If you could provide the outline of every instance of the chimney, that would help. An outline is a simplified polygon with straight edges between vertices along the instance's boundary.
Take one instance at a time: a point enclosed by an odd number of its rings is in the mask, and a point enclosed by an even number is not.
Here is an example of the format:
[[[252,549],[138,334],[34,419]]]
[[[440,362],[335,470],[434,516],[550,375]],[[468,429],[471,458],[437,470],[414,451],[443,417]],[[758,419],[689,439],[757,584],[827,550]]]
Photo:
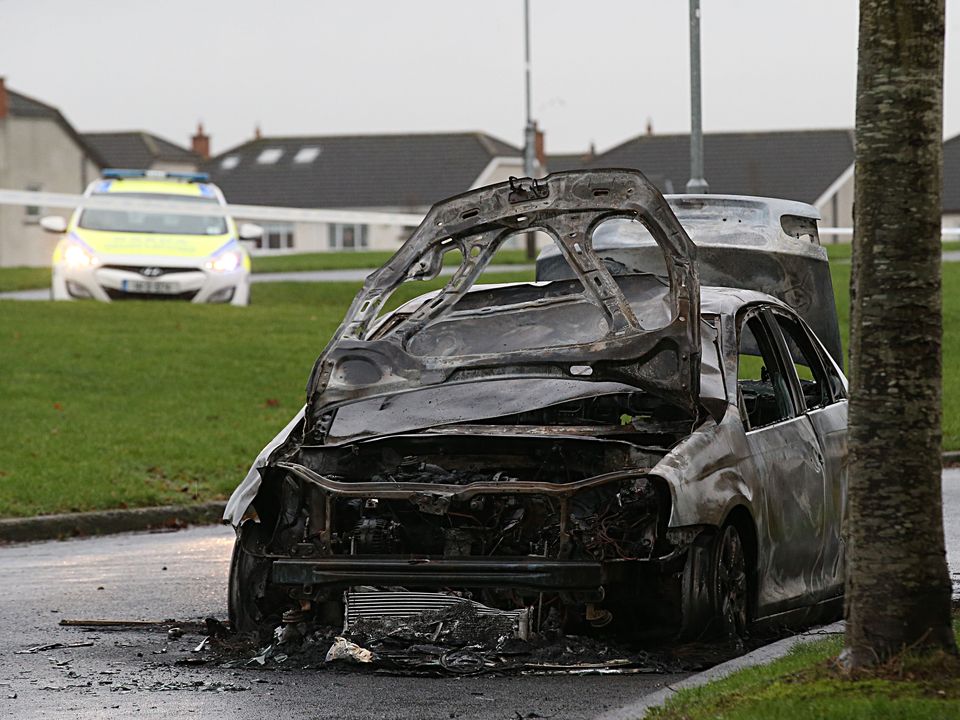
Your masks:
[[[259,126],[259,122],[255,127],[254,135],[254,139],[258,140],[262,139],[262,134],[260,124]]]
[[[648,117],[646,123],[646,135],[650,136],[654,135],[653,123],[652,118]]]
[[[591,140],[586,158],[592,160],[596,155],[596,149],[595,142]]]
[[[535,156],[541,167],[541,169],[545,170],[547,166],[546,161],[545,148],[544,133],[535,123]]]
[[[210,159],[210,137],[204,133],[202,123],[198,123],[197,132],[192,138],[192,150],[204,160]]]
[[[5,78],[0,76],[0,119],[7,117],[9,110],[9,100],[5,84]]]

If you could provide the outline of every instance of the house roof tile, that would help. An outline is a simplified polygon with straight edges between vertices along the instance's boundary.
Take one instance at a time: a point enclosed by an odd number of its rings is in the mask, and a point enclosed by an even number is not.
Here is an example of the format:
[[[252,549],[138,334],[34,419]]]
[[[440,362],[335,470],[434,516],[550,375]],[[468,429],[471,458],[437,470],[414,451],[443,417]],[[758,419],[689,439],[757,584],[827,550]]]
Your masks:
[[[321,208],[387,208],[426,207],[441,199],[468,190],[494,157],[518,157],[520,149],[493,137],[479,132],[417,134],[281,137],[265,137],[252,140],[210,159],[202,167],[222,189],[229,203]],[[299,150],[309,147],[320,148],[315,157],[307,162],[295,162]],[[272,162],[260,162],[263,151],[278,150],[280,155]]]

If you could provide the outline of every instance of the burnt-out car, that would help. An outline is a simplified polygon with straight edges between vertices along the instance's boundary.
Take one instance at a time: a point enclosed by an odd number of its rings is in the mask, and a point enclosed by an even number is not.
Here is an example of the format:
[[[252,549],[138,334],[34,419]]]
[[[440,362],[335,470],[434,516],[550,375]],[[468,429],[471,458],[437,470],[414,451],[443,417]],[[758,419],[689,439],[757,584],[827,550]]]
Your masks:
[[[465,600],[486,612],[521,615],[527,630],[558,622],[577,627],[620,625],[697,638],[712,628],[741,633],[754,621],[788,621],[836,605],[842,593],[846,444],[846,383],[838,363],[839,339],[826,257],[816,235],[816,210],[798,203],[746,198],[666,198],[639,172],[625,170],[573,171],[490,186],[440,202],[388,263],[370,275],[309,375],[306,405],[263,451],[228,503],[225,518],[238,528],[230,575],[230,619],[239,630],[313,614],[337,623],[363,612],[400,615]],[[555,248],[541,255],[537,282],[491,285],[475,284],[499,247],[531,228],[550,236]],[[449,252],[459,253],[460,265],[444,287],[385,313],[385,304],[398,286],[436,277]],[[712,276],[717,285],[701,287],[701,274]]]

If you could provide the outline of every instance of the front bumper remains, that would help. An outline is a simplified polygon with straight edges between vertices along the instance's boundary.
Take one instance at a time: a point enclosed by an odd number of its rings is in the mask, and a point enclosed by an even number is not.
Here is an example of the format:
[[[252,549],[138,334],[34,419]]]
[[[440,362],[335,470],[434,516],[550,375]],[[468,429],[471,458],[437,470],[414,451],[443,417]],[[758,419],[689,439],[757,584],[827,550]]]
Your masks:
[[[514,588],[524,590],[581,593],[589,595],[601,594],[604,581],[604,571],[601,562],[552,560],[537,558],[458,559],[440,558],[394,558],[354,556],[336,557],[277,559],[273,561],[271,577],[274,584],[311,586],[315,589],[346,588],[356,586],[395,586],[438,589],[448,587],[471,588]]]

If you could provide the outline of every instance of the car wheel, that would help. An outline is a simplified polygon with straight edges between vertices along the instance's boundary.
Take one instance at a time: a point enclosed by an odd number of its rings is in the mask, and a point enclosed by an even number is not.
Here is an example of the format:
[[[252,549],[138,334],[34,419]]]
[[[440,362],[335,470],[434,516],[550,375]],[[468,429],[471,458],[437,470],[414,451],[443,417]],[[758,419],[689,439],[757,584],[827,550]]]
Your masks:
[[[749,613],[749,588],[746,559],[744,548],[738,529],[733,524],[728,524],[721,531],[716,542],[713,577],[713,590],[715,615],[728,636],[742,636],[747,629]]]
[[[242,523],[238,531],[231,558],[228,588],[228,614],[231,625],[235,632],[249,632],[258,630],[266,620],[264,603],[268,593],[268,585],[271,561],[262,557],[266,544],[260,524],[250,521]]]
[[[680,639],[699,640],[711,635],[742,636],[748,627],[751,602],[746,553],[740,533],[734,524],[726,524],[718,532],[703,532],[689,548],[682,575]]]

